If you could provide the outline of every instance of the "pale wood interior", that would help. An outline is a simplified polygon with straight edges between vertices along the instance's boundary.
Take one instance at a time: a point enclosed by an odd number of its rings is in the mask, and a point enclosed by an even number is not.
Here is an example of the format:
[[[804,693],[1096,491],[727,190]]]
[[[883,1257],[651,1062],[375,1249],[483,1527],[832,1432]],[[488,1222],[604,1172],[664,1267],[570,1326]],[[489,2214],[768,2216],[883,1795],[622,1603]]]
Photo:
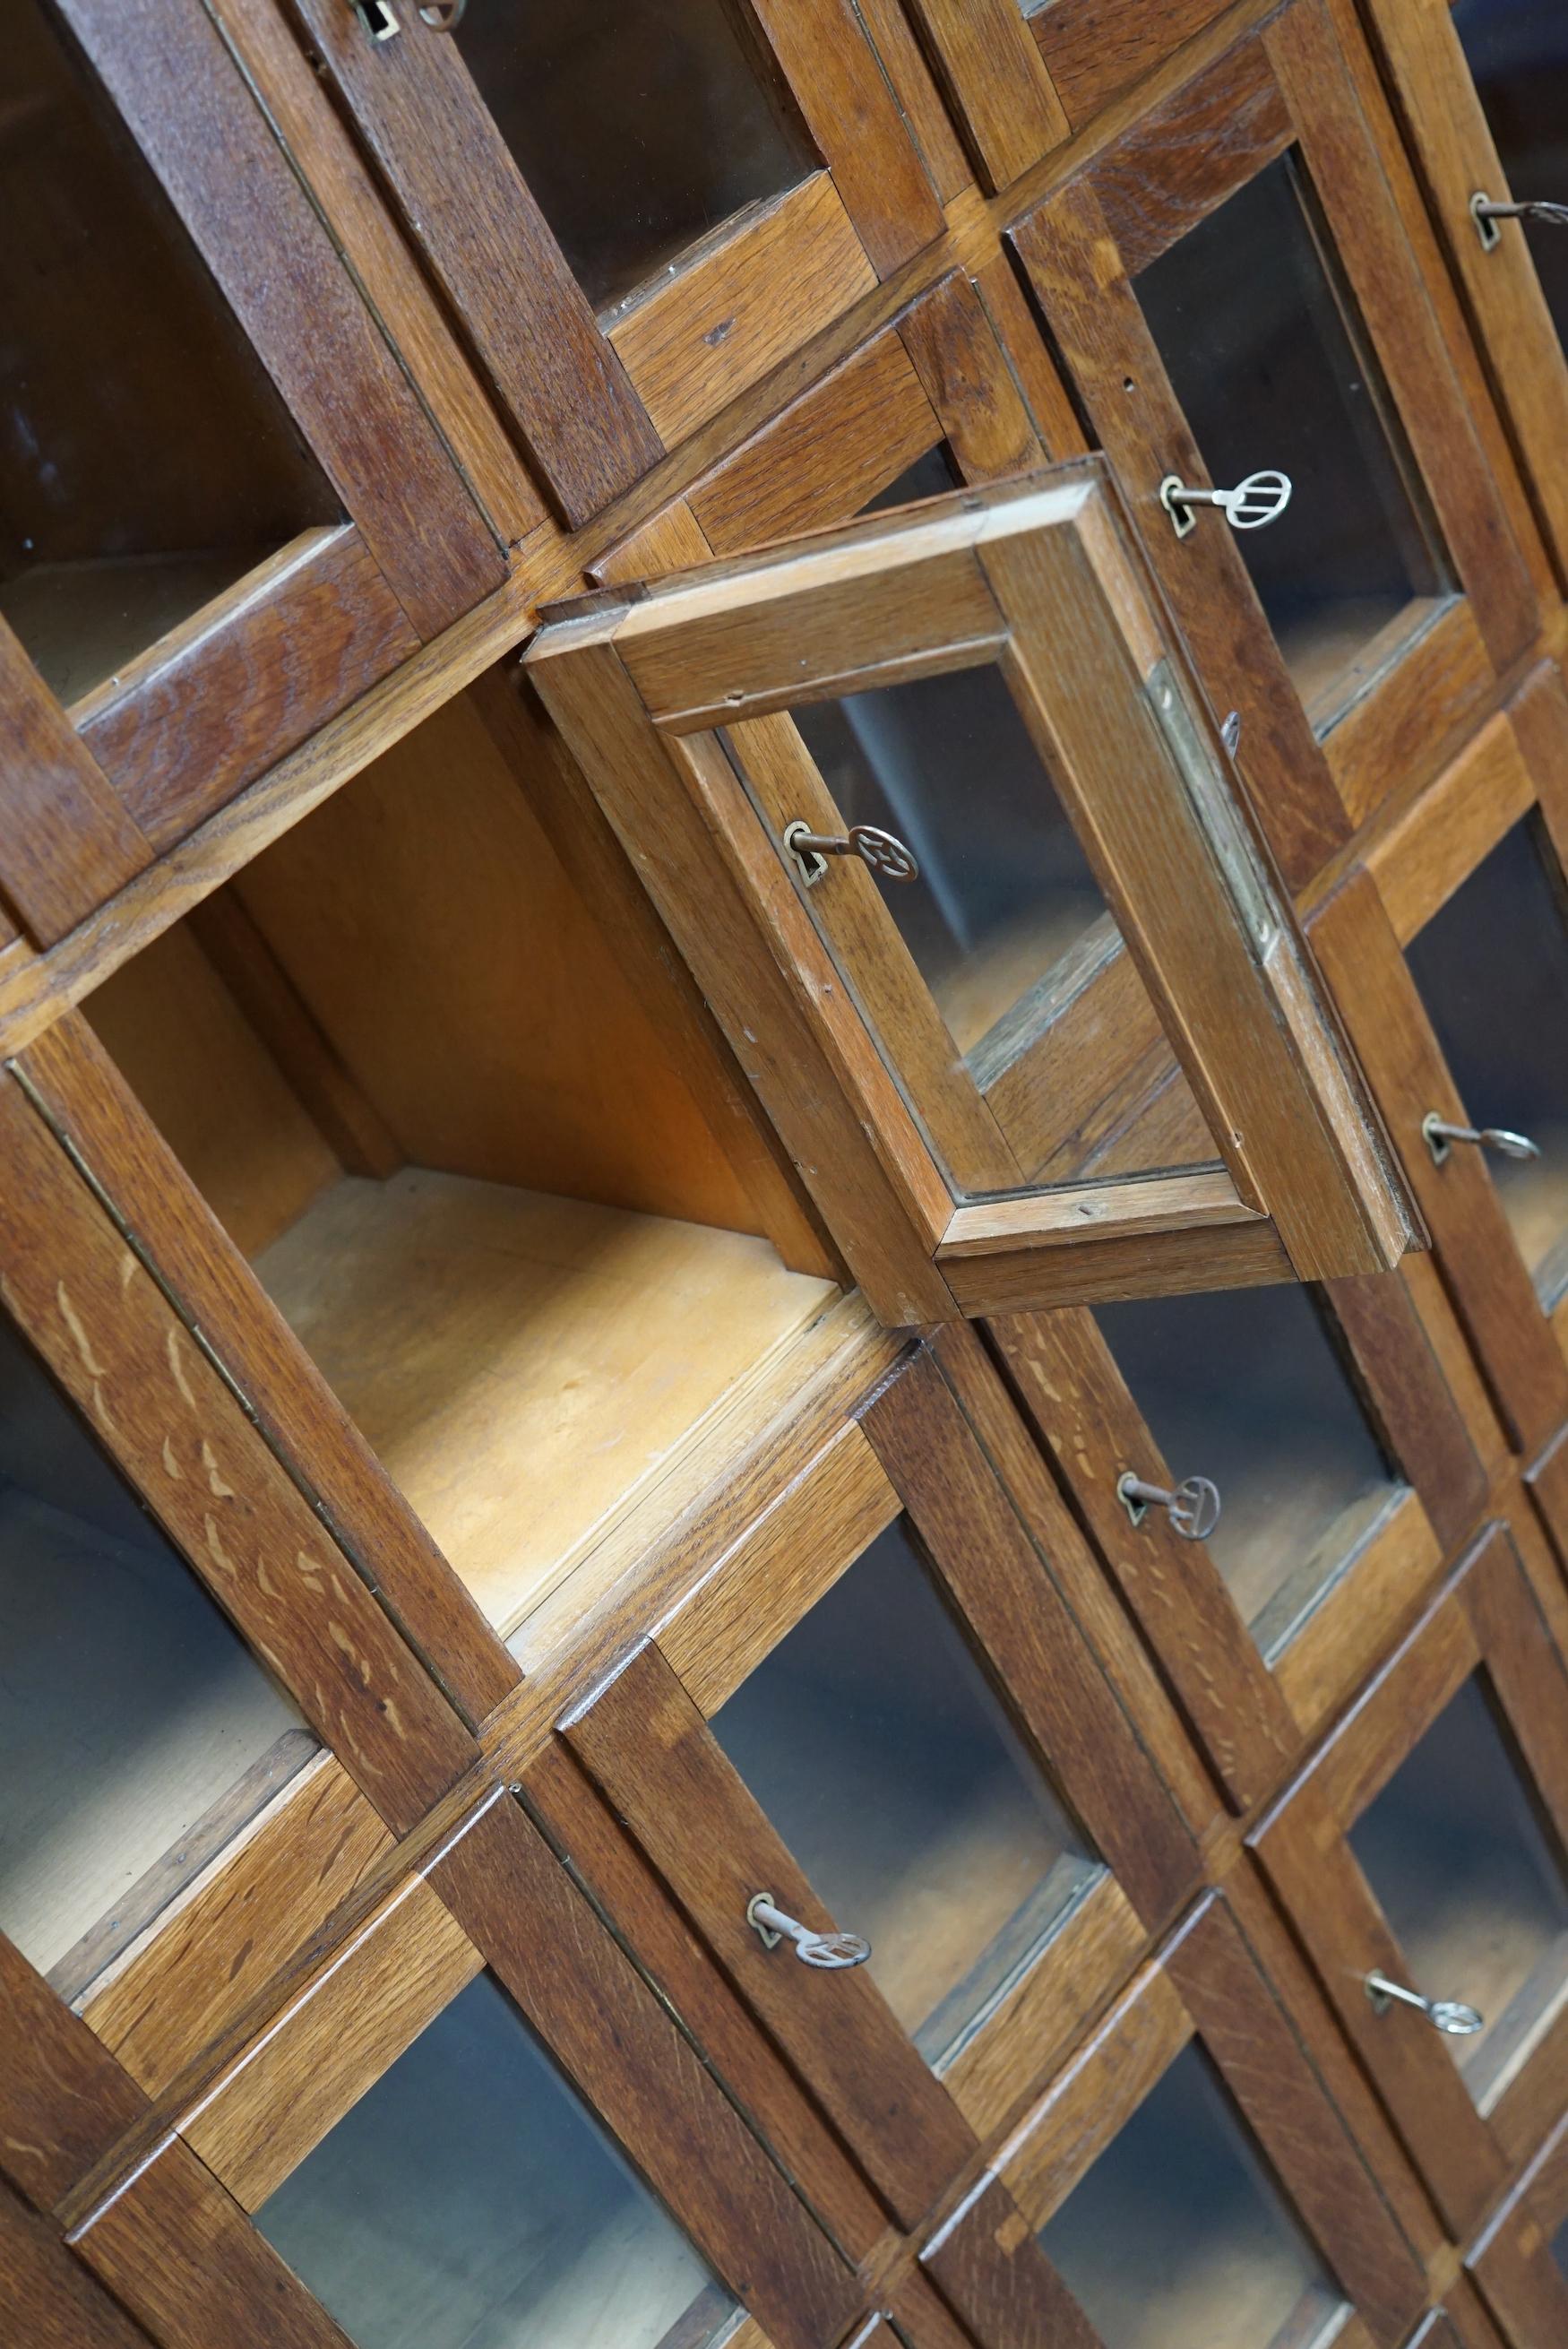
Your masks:
[[[499,1628],[509,1633],[695,1433],[734,1398],[835,1293],[825,1280],[786,1269],[665,1037],[670,1010],[641,1000],[540,828],[520,776],[467,696],[435,715],[89,999],[88,1015],[156,1123],[381,1458]]]
[[[77,1998],[311,1759],[315,1741],[182,1560],[170,1549],[20,1342],[0,1327],[0,1654],[5,1658],[0,1717],[0,1928],[66,1998]]]

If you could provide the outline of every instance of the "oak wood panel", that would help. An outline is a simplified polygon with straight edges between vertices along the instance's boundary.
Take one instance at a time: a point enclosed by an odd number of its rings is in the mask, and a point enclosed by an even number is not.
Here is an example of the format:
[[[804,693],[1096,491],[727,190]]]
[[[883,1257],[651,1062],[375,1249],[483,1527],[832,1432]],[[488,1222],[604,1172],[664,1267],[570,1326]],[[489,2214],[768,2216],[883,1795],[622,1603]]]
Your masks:
[[[942,428],[897,327],[887,327],[766,424],[687,496],[706,543],[690,559],[738,551],[842,519],[866,503],[942,437]],[[639,576],[626,564],[611,575]]]
[[[189,2147],[174,2137],[69,2239],[81,2259],[144,2325],[163,2349],[353,2349],[353,2344],[296,2278]]]
[[[430,255],[526,446],[570,525],[579,527],[659,460],[663,446],[508,150],[466,70],[457,44],[412,21],[400,38],[371,43],[355,10],[328,0],[292,0],[300,18],[346,98],[420,243]]]
[[[1150,71],[1222,13],[1227,0],[1057,0],[1033,16],[1030,27],[1074,132],[1079,130],[1112,99]]]
[[[965,481],[990,482],[1040,464],[1045,454],[1037,430],[1005,359],[978,290],[967,274],[960,270],[944,278],[899,319],[896,331],[917,372]]]
[[[144,2116],[149,2106],[140,2090],[8,1940],[0,1937],[0,2170],[38,2208],[46,2211],[64,2199]]]
[[[33,2213],[0,2181],[0,2304],[19,2349],[149,2349],[148,2336],[95,2282],[66,2247],[51,2224]]]
[[[831,322],[877,283],[874,271],[831,176],[820,171],[784,196],[755,220],[738,227],[703,261],[634,304],[610,329],[608,341],[665,448],[672,448]]]
[[[766,1951],[746,1917],[749,1900],[765,1889],[784,1909],[820,1932],[834,1928],[803,1873],[709,1732],[702,1716],[655,1646],[648,1642],[561,1726],[567,1743],[667,1882],[724,1969],[856,2149],[872,2181],[905,2225],[913,2225],[971,2157],[975,2142],[945,2093],[917,2054],[870,1976],[861,1970],[824,1972]]]
[[[1002,191],[1068,135],[1068,120],[1017,0],[914,0],[914,6],[959,122],[977,157],[991,190]]]
[[[519,1672],[470,1597],[366,1445],[327,1383],[258,1290],[244,1258],[205,1205],[84,1019],[72,1014],[57,1022],[26,1054],[20,1065],[49,1119],[102,1183],[192,1321],[219,1355],[271,1441],[319,1495],[350,1554],[364,1558],[407,1633],[471,1720],[482,1718],[517,1682]]]
[[[282,1971],[329,1930],[329,1921],[387,1859],[394,1846],[386,1826],[335,1757],[325,1756],[300,1785],[289,1787],[238,1851],[226,1851],[184,1900],[161,1918],[153,1936],[89,1994],[82,2013],[92,2030],[149,2096],[161,2095],[191,2061],[236,2025]]]
[[[184,0],[142,0],[106,12],[88,0],[63,0],[66,17],[202,252],[416,630],[428,639],[502,580],[503,558],[410,385],[346,274],[325,229],[285,161],[208,16]]]
[[[175,636],[165,637],[119,689],[100,690],[71,713],[83,740],[146,838],[161,853],[419,647],[419,641],[357,530],[350,527],[290,547]]]
[[[121,804],[98,764],[42,680],[10,627],[0,619],[0,756],[4,761],[5,843],[0,852],[0,883],[38,945],[50,947],[152,861],[152,848]]]
[[[233,1397],[138,1259],[105,1217],[13,1079],[0,1087],[0,1142],[8,1174],[0,1201],[0,1295],[68,1394],[98,1431],[196,1570],[395,1830],[409,1828],[477,1757],[477,1748],[357,1575],[237,1409]]]
[[[859,1419],[956,1603],[1003,1673],[1018,1714],[1145,1925],[1154,1928],[1165,1920],[1193,1886],[1198,1869],[1195,1847],[1099,1670],[1042,1557],[965,1424],[933,1360],[922,1356],[867,1405]]]
[[[560,2062],[731,2289],[745,2301],[779,2349],[819,2349],[845,2328],[857,2302],[856,2282],[627,1958],[602,1928],[516,1802],[505,1797],[491,1805],[431,1868],[429,1880]]]

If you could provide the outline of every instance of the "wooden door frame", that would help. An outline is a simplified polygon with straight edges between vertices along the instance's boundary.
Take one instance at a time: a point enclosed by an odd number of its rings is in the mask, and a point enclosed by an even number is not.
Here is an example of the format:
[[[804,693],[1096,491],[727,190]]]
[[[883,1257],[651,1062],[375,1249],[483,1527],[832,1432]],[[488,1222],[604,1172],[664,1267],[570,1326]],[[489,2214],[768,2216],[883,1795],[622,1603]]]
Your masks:
[[[1553,2254],[1553,2240],[1568,2222],[1568,2121],[1564,2119],[1554,2131],[1467,2254],[1466,2268],[1511,2349],[1534,2349],[1537,2344],[1568,2337],[1568,2279]]]
[[[1477,2108],[1441,2038],[1412,2015],[1375,2013],[1363,1984],[1373,1968],[1409,1982],[1409,1968],[1350,1848],[1354,1826],[1459,1689],[1480,1670],[1546,1820],[1568,1841],[1568,1672],[1509,1528],[1495,1522],[1480,1537],[1431,1607],[1292,1788],[1248,1837],[1314,1961],[1318,1975],[1451,2228],[1462,2240],[1537,2145],[1568,2094],[1568,2014],[1560,2015],[1484,2114]],[[1429,1994],[1463,1997],[1462,1985],[1429,1985]]]

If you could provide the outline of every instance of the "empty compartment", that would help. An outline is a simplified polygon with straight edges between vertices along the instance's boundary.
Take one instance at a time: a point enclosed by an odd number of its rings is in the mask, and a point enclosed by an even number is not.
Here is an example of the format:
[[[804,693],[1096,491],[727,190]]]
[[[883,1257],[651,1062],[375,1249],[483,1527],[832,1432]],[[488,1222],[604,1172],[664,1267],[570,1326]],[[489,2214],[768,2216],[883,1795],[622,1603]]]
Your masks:
[[[548,748],[495,678],[488,723],[473,693],[447,705],[101,988],[86,1009],[132,1086],[385,1466],[499,1629],[510,1634],[617,1516],[836,1294],[826,1280],[786,1268],[666,1041],[671,1009],[645,1003],[614,958],[614,909],[601,928],[562,872],[521,788],[521,769]]]
[[[1512,828],[1410,943],[1407,958],[1468,1116],[1476,1126],[1518,1132],[1537,1146],[1539,1157],[1521,1160],[1490,1150],[1486,1159],[1505,1213],[1544,1307],[1550,1309],[1568,1289],[1568,947],[1560,882],[1537,848],[1533,819],[1527,817]]]
[[[1452,16],[1514,199],[1568,202],[1568,19],[1559,0],[1459,0]],[[1560,336],[1568,346],[1568,240],[1550,222],[1529,230],[1532,254]]]
[[[1230,2096],[1195,2042],[1186,2046],[1040,2232],[1041,2244],[1109,2349],[1325,2349],[1343,2323],[1346,2306],[1288,2209]]]
[[[0,1319],[0,1652],[5,1658],[5,1700],[0,1705],[0,1930],[66,1998],[76,1999],[255,1817],[316,1751],[313,1736],[4,1317]]]
[[[342,522],[339,505],[161,188],[68,38],[37,0],[0,0],[8,78],[0,114],[0,212],[8,223],[0,264],[0,610],[54,691],[69,704],[104,683],[288,543]]]
[[[1099,1874],[1099,1863],[1013,1725],[900,1520],[877,1539],[714,1715],[712,1731],[840,1925],[871,1941],[870,1971],[897,2015],[933,2064],[954,2053]]]
[[[469,9],[454,36],[466,64],[578,280],[594,305],[610,309],[737,213],[780,196],[816,168],[811,143],[743,0],[624,0],[613,10],[583,9],[573,0],[545,0],[539,5],[485,5]]]
[[[1484,2027],[1469,2037],[1443,2037],[1480,2108],[1489,2110],[1560,2011],[1568,1982],[1568,1889],[1560,1851],[1542,1819],[1479,1678],[1472,1676],[1429,1728],[1350,1833],[1351,1848],[1409,1965],[1410,1987],[1433,1999],[1460,2001],[1479,2010]]]
[[[418,2036],[254,2214],[257,2226],[361,2349],[701,2349],[731,2323],[736,2305],[567,2084],[501,1989],[481,1973]]]
[[[1272,526],[1239,533],[1234,539],[1308,714],[1321,733],[1382,676],[1452,591],[1445,559],[1396,414],[1297,158],[1279,157],[1138,275],[1135,287],[1167,372],[1216,487],[1233,488],[1257,471],[1284,471],[1295,484],[1292,503]]]
[[[1307,1290],[1288,1285],[1100,1307],[1096,1319],[1172,1476],[1203,1475],[1216,1485],[1222,1506],[1207,1547],[1265,1658],[1276,1655],[1406,1488],[1392,1476],[1319,1312]]]

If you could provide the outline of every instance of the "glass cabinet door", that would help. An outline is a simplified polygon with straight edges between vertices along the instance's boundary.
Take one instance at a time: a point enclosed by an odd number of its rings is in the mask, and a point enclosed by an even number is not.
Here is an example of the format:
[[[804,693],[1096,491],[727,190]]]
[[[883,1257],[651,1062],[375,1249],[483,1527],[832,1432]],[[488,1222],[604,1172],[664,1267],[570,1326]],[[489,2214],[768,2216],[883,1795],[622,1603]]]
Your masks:
[[[1568,1748],[1563,1737],[1568,1675],[1508,1530],[1494,1525],[1254,1840],[1336,2005],[1452,2228],[1466,2233],[1538,2142],[1568,2083]]]
[[[5,1319],[0,1319],[0,1644],[6,1660],[6,1695],[0,1708],[0,1929],[67,2001],[81,2001],[96,1980],[263,1810],[318,1749],[294,1706],[242,1641]]]
[[[1377,802],[1412,758],[1407,712],[1449,688],[1456,659],[1474,677],[1474,709],[1536,632],[1535,591],[1478,427],[1471,421],[1384,168],[1388,140],[1367,120],[1351,61],[1311,0],[1298,0],[1116,138],[1010,231],[1018,254],[1092,423],[1127,485],[1140,529],[1218,708],[1238,714],[1240,764],[1290,882],[1304,884]],[[1433,751],[1450,720],[1432,719]]]
[[[1439,1343],[1457,1337],[1441,1301],[1394,1274],[1319,1288],[1282,1286],[996,1319],[990,1327],[1025,1411],[1138,1618],[1233,1803],[1249,1809],[1269,1794],[1377,1663],[1399,1617],[1409,1618],[1488,1501],[1488,1480],[1442,1369]]]
[[[907,2225],[920,2220],[1017,2097],[1019,2069],[1034,2077],[1191,1881],[1191,1838],[1059,1598],[1047,1561],[988,1467],[933,1361],[923,1356],[906,1367],[809,1471],[792,1513],[803,1547],[789,1546],[782,1607],[774,1541],[743,1537],[656,1635],[562,1725],[566,1742]]]
[[[529,669],[648,883],[879,1313],[897,1323],[1056,1301],[1383,1269],[1408,1242],[1377,1138],[1243,807],[1225,752],[1150,600],[1140,559],[1103,471],[1092,460],[769,554],[541,634]],[[1092,1161],[1115,1101],[1163,1046],[1191,1087],[1191,1123],[1101,1177]],[[606,678],[628,702],[627,725],[605,735]],[[681,850],[650,854],[656,824]]]
[[[1372,0],[1367,16],[1455,273],[1470,309],[1482,357],[1561,576],[1568,577],[1568,493],[1559,456],[1568,424],[1568,29],[1553,0]]]
[[[637,0],[607,12],[509,0],[302,0],[308,36],[353,110],[416,239],[452,299],[479,356],[567,522],[583,524],[738,393],[767,373],[943,232],[943,214],[869,34],[846,0],[780,7],[775,0]]]
[[[1332,2341],[1399,2343],[1426,2296],[1419,2265],[1316,2071],[1309,2035],[1322,2022],[1300,2020],[1266,1974],[1225,1899],[1212,1897],[1153,1959],[1002,2148],[994,2168],[1047,2263],[1060,2302],[1041,2338],[1096,2349],[1326,2349]],[[941,2288],[985,2339],[972,2255],[999,2219],[982,2192],[923,2255]]]

